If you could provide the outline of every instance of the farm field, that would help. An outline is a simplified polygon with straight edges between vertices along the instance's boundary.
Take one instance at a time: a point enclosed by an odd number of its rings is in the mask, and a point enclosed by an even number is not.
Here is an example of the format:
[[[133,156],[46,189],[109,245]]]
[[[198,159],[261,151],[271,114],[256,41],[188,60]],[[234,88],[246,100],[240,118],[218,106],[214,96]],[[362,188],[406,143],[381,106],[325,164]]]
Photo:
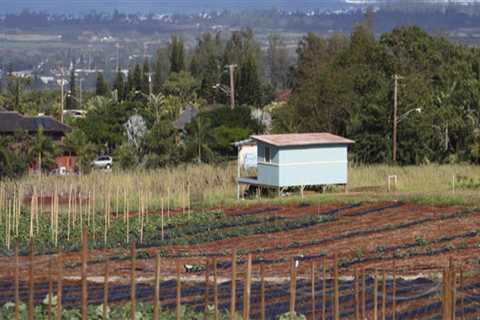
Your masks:
[[[155,276],[155,256],[160,255],[161,285],[161,304],[166,309],[175,310],[177,265],[182,267],[182,304],[202,313],[205,302],[205,263],[210,261],[210,275],[214,258],[218,283],[217,291],[219,310],[228,310],[231,284],[231,254],[234,249],[237,254],[237,310],[243,309],[242,294],[248,254],[252,259],[252,296],[251,319],[260,318],[260,267],[264,271],[267,319],[273,319],[288,311],[291,273],[290,269],[292,256],[298,260],[296,291],[297,311],[312,318],[311,269],[317,270],[317,282],[315,287],[317,310],[323,309],[323,294],[327,295],[324,312],[332,314],[332,299],[334,254],[337,258],[341,318],[352,319],[355,311],[354,286],[353,278],[356,270],[365,273],[365,315],[373,312],[374,275],[377,274],[377,289],[381,291],[381,274],[386,273],[387,302],[385,308],[389,320],[392,316],[392,300],[398,301],[396,319],[429,319],[442,313],[442,273],[452,262],[464,277],[461,289],[457,283],[458,298],[457,309],[474,319],[480,298],[478,291],[480,284],[478,254],[480,250],[480,210],[472,207],[416,204],[396,201],[378,201],[328,204],[301,202],[285,204],[276,203],[188,211],[181,210],[159,212],[154,210],[142,214],[129,212],[131,239],[137,242],[135,257],[135,275],[138,279],[136,297],[143,302],[151,301],[154,291],[151,284]],[[105,261],[108,256],[110,272],[110,303],[116,304],[129,301],[131,294],[131,254],[124,240],[123,231],[113,232],[105,248],[103,228],[100,222],[96,241],[89,227],[90,250],[88,254],[89,300],[93,304],[101,304],[103,298]],[[48,283],[53,269],[49,262],[57,263],[57,251],[48,240],[50,234],[46,231],[47,236],[39,239],[37,253],[33,260],[36,287],[34,300],[40,305],[48,292]],[[64,303],[66,308],[79,307],[81,255],[78,246],[66,247],[63,255]],[[7,251],[8,256],[0,257],[1,284],[0,305],[12,300],[14,289],[13,279],[17,264],[13,263],[12,251]],[[26,276],[30,261],[24,246],[19,258],[20,272]],[[112,212],[110,224],[122,230],[124,216]],[[392,297],[393,273],[397,276],[395,283],[398,299]],[[24,275],[20,284],[24,297],[28,290]],[[209,304],[213,303],[214,289],[210,278]],[[138,229],[142,220],[146,221],[142,241]],[[185,272],[184,265],[194,266],[192,272]],[[64,228],[60,228],[60,239],[64,240]],[[163,237],[159,225],[164,220]]]
[[[228,318],[233,296],[238,315],[247,307],[251,319],[277,319],[292,308],[310,319],[354,319],[378,317],[388,319],[439,319],[449,310],[466,319],[476,319],[480,314],[480,208],[475,207],[479,202],[480,170],[474,166],[450,166],[400,167],[382,166],[350,168],[348,194],[335,189],[322,193],[307,192],[302,196],[292,191],[281,197],[235,201],[235,166],[215,166],[201,165],[151,171],[95,173],[78,177],[29,177],[16,181],[1,181],[0,189],[0,313],[10,320],[15,312],[15,300],[23,317],[35,306],[35,319],[47,319],[55,304],[61,301],[63,319],[79,318],[82,301],[89,303],[90,319],[102,319],[102,304],[111,305],[111,317],[129,317],[133,298],[138,304],[137,311],[150,318],[155,301],[159,301],[163,310],[162,319],[176,318],[177,309],[183,319],[202,318],[206,308],[210,319],[217,304],[221,319]],[[386,177],[397,175],[398,183],[388,192]],[[157,280],[160,288],[159,299],[154,300]],[[243,301],[248,287],[251,291],[250,299]]]

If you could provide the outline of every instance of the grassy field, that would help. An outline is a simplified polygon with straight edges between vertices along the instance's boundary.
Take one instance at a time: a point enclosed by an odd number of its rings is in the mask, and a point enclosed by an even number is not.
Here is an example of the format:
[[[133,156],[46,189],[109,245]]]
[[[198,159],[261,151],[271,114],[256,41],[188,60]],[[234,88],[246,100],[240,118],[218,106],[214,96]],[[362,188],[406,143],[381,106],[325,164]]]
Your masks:
[[[130,171],[96,172],[83,176],[57,177],[59,176],[27,177],[20,180],[2,182],[0,187],[7,195],[14,189],[21,193],[21,197],[30,198],[34,193],[38,196],[47,197],[57,194],[61,197],[69,197],[90,198],[95,197],[95,206],[103,206],[106,201],[110,200],[112,208],[126,199],[131,210],[138,210],[140,197],[149,210],[159,210],[163,201],[165,208],[206,207],[239,205],[236,199],[236,186],[235,182],[236,170],[235,164],[214,166],[210,165],[188,165],[151,171]],[[334,188],[324,193],[306,193],[303,200],[323,202],[343,202],[371,200],[411,199],[411,201],[439,204],[473,204],[480,199],[476,189],[480,187],[480,166],[468,165],[434,165],[401,167],[397,166],[376,165],[372,166],[350,167],[349,173],[348,195]],[[299,201],[299,193],[291,192],[289,196],[275,199],[252,199],[256,201]],[[387,176],[396,175],[398,184],[395,190],[387,191]],[[455,178],[455,190],[452,184]]]

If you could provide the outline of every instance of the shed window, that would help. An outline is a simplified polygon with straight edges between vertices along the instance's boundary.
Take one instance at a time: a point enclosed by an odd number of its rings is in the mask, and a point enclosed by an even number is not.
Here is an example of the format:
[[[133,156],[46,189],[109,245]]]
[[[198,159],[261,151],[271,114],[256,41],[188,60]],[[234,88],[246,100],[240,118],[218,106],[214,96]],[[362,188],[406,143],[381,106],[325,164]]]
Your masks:
[[[271,163],[271,151],[270,147],[265,147],[265,162],[267,163]]]

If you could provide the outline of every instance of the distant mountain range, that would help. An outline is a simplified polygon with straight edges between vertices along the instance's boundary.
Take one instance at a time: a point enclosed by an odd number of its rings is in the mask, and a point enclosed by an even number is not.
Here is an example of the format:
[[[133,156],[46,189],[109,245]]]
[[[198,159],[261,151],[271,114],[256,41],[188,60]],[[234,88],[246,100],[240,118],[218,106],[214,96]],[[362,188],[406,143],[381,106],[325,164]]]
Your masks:
[[[405,3],[407,6],[416,3],[449,4],[447,3],[463,4],[480,3],[480,0],[368,0],[255,0],[16,0],[14,1],[4,1],[0,7],[0,14],[21,12],[24,9],[54,13],[67,13],[72,14],[85,13],[93,10],[104,12],[111,12],[116,9],[122,12],[131,13],[141,12],[142,13],[154,12],[171,13],[190,13],[202,11],[207,11],[229,9],[233,10],[260,9],[278,9],[290,11],[299,10],[317,9],[322,10],[334,10],[354,5],[361,5],[382,4],[394,2],[399,3]]]
[[[122,12],[153,12],[176,13],[189,13],[203,11],[207,11],[229,9],[235,10],[256,9],[269,9],[276,8],[284,10],[324,9],[337,8],[339,4],[343,4],[344,0],[298,0],[294,1],[288,0],[17,0],[13,1],[5,1],[0,8],[0,12],[18,12],[26,8],[37,11],[41,10],[54,13],[76,13],[87,12],[92,10],[110,12],[116,9]]]

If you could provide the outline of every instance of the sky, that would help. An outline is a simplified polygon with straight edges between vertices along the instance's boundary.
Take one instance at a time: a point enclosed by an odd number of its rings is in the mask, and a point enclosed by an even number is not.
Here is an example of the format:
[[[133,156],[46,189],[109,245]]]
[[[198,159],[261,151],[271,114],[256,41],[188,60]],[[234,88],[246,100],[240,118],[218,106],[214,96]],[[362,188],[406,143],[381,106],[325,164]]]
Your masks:
[[[304,9],[324,9],[335,3],[343,2],[340,0],[238,0],[12,0],[0,0],[0,13],[8,13],[21,11],[23,9],[29,9],[37,11],[44,11],[54,13],[84,13],[92,10],[110,12],[116,9],[122,12],[156,12],[183,13],[227,9],[269,9],[274,8],[287,10]]]

